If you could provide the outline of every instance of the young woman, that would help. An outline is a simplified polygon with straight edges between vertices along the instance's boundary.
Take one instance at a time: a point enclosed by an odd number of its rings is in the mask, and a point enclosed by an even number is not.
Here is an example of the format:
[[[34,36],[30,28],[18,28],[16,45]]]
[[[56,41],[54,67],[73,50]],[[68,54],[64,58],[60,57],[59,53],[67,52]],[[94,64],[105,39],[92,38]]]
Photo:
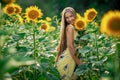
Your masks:
[[[56,57],[56,63],[55,65],[58,70],[60,74],[61,80],[72,80],[72,77],[76,64],[78,65],[81,64],[80,60],[76,57],[75,52],[76,52],[75,45],[74,41],[77,35],[77,33],[74,28],[74,22],[76,18],[76,14],[75,10],[71,7],[67,7],[63,10],[62,15],[61,25],[60,38],[60,42],[57,49],[58,53],[58,55]]]

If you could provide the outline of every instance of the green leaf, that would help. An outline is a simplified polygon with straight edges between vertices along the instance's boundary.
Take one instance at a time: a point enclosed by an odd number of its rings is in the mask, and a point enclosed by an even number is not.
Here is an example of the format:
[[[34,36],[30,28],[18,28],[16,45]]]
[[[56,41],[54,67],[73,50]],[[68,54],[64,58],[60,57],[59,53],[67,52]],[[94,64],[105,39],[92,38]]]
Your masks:
[[[116,45],[117,52],[120,52],[120,43],[119,41]]]
[[[81,76],[79,75],[83,75],[88,71],[87,64],[80,64],[75,71],[75,74]]]
[[[38,39],[40,43],[41,42],[45,39],[45,38],[46,37],[42,37]]]
[[[28,48],[24,46],[17,46],[16,48],[18,52],[22,53],[26,53],[28,50]]]
[[[41,75],[43,76],[40,76],[38,80],[47,80],[45,76]]]
[[[90,38],[90,34],[87,34],[83,36],[79,39],[84,40],[89,40]]]
[[[12,36],[12,38],[16,41],[20,41],[18,40],[23,39],[26,33],[19,33]]]
[[[2,60],[0,62],[0,74],[2,71],[3,74],[7,72],[12,72],[17,71],[15,70],[21,66],[23,66],[27,65],[25,66],[35,64],[35,61],[31,58],[30,57],[19,54],[17,54],[15,55],[6,57]],[[1,67],[1,65],[2,65],[2,66]]]
[[[41,57],[40,62],[44,63],[49,62],[48,59],[44,58],[42,58]]]
[[[86,46],[86,47],[83,48],[78,51],[83,54],[88,53],[91,49],[91,48]]]

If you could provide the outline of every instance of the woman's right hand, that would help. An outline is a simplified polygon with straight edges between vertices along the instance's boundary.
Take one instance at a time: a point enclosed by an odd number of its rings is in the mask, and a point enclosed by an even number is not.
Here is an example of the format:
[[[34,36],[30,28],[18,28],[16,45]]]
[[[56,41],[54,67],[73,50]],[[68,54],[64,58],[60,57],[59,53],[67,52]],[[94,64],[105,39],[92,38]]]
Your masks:
[[[83,64],[83,61],[82,63],[79,59],[76,63],[77,63],[77,65]]]

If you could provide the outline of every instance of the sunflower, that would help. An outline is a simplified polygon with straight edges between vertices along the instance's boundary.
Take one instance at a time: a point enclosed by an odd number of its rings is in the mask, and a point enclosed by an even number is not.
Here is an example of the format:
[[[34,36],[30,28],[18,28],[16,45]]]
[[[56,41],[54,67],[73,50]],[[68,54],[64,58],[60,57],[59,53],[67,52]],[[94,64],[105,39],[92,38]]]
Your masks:
[[[31,6],[27,8],[26,11],[26,16],[25,14],[26,19],[28,22],[31,21],[37,21],[37,19],[42,17],[43,15],[43,14],[40,9],[39,10],[37,6]]]
[[[51,26],[50,29],[50,31],[55,31],[56,28],[53,26]]]
[[[76,19],[74,25],[75,23],[75,29],[80,30],[84,30],[86,26],[86,22],[84,18],[80,17],[82,18]]]
[[[14,4],[7,4],[3,9],[4,13],[9,15],[9,16],[15,13],[15,11]]]
[[[41,23],[40,30],[44,30],[46,33],[48,31],[50,27],[48,23],[43,23],[42,25]]]
[[[85,18],[87,22],[91,22],[95,19],[97,15],[97,11],[93,8],[86,10],[86,12],[84,14]]]
[[[112,36],[119,37],[120,35],[120,11],[109,11],[109,12],[105,14],[102,18],[101,22],[100,27],[101,32],[106,34],[110,36]]]
[[[22,9],[19,5],[15,4],[14,3],[15,12],[16,14],[20,14],[22,10]]]
[[[48,22],[52,20],[50,17],[46,17],[46,21],[48,21]]]
[[[78,13],[76,13],[76,19],[81,18],[81,15]]]

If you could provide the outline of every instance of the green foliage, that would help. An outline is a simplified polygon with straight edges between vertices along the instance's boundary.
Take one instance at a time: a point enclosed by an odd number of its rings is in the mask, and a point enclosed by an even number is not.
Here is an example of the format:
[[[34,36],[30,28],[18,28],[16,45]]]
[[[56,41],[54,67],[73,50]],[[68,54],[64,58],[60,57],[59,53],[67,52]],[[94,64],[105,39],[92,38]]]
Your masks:
[[[113,78],[112,74],[114,74],[114,72],[113,65],[110,65],[111,60],[112,60],[113,60],[114,56],[113,54],[114,54],[115,49],[113,47],[114,43],[111,43],[113,39],[108,37],[107,37],[99,32],[99,27],[95,26],[94,22],[90,22],[92,23],[88,23],[85,31],[85,34],[82,34],[82,37],[80,33],[78,36],[77,42],[78,41],[80,42],[76,45],[81,46],[77,48],[77,54],[79,54],[79,56],[80,60],[84,63],[80,65],[76,68],[75,72],[76,74],[76,75],[80,76],[81,79],[86,80],[97,80],[101,79],[105,77],[110,78],[111,76],[111,80]],[[119,71],[115,72],[118,73],[118,72]],[[112,61],[113,62],[114,65],[114,62]]]
[[[0,59],[0,80],[8,79],[15,80],[60,80],[60,76],[58,71],[57,70],[54,66],[54,62],[56,54],[57,53],[55,49],[58,44],[59,34],[59,30],[60,26],[59,24],[60,18],[59,20],[57,16],[52,17],[52,21],[49,24],[55,26],[56,30],[55,31],[51,31],[45,32],[44,30],[40,30],[39,27],[40,27],[42,23],[28,22],[26,22],[22,24],[20,23],[18,17],[15,15],[9,16],[5,14],[2,13],[1,6],[0,8]],[[81,80],[106,80],[104,79],[113,80],[119,80],[120,76],[120,53],[119,55],[120,49],[120,44],[119,39],[115,39],[112,37],[107,37],[104,35],[100,33],[99,26],[95,25],[96,20],[92,22],[87,24],[87,25],[86,29],[82,31],[78,31],[78,36],[75,42],[77,45],[77,50],[76,55],[78,55],[78,58],[84,63],[82,64],[77,66],[75,72],[75,74],[79,76]],[[47,5],[43,8],[47,8],[45,12],[47,16],[51,10],[52,9],[51,4],[54,4],[56,1],[54,0],[50,2],[52,3]],[[63,7],[67,6],[65,3],[66,1],[61,0],[63,1],[58,1],[60,3],[60,2],[65,4],[57,4],[61,6],[65,5]],[[94,4],[88,5],[91,6],[96,6],[96,2],[95,0]],[[67,3],[69,3],[74,2],[78,4],[79,1],[75,2],[76,1],[71,1]],[[44,0],[40,2],[44,3]],[[89,4],[92,1],[88,1]],[[59,12],[57,11],[57,9],[55,13]],[[83,0],[82,3],[84,3],[85,4]],[[76,5],[72,5],[70,6],[74,6]],[[56,8],[59,9],[60,7]],[[53,14],[50,15],[54,15],[54,12]],[[98,21],[100,21],[99,18]]]
[[[0,74],[1,74],[0,78],[1,80],[5,79],[20,80],[49,80],[59,80],[60,78],[59,74],[56,68],[54,68],[54,61],[56,53],[55,48],[58,43],[56,40],[58,39],[58,29],[54,31],[44,32],[44,31],[39,29],[39,25],[40,27],[41,23],[33,23],[35,22],[20,24],[20,23],[17,18],[16,15],[8,16],[5,14],[3,15],[1,15],[0,19],[1,19],[0,30]],[[59,28],[59,26],[56,21],[57,21],[57,16],[54,20],[53,18],[54,25],[58,27],[55,28]],[[1,20],[6,20],[4,23]]]

